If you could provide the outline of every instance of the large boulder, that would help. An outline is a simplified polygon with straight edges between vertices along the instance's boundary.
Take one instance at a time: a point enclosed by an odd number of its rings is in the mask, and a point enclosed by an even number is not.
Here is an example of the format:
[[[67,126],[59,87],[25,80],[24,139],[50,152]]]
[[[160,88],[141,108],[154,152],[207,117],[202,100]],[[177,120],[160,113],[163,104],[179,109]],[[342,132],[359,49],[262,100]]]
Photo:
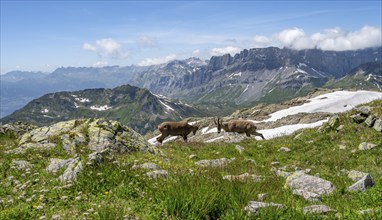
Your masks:
[[[368,188],[373,186],[374,184],[374,182],[372,178],[369,174],[366,174],[365,176],[360,179],[355,183],[348,188],[349,191],[364,191]]]
[[[373,128],[377,131],[381,132],[382,130],[382,119],[377,119],[374,123],[374,124]]]
[[[315,176],[308,175],[302,172],[295,172],[295,173],[291,175],[286,179],[286,183],[285,186],[293,190],[293,194],[299,195],[304,197],[307,200],[312,201],[316,201],[320,200],[322,195],[326,195],[332,193],[335,189],[335,187],[331,182]]]

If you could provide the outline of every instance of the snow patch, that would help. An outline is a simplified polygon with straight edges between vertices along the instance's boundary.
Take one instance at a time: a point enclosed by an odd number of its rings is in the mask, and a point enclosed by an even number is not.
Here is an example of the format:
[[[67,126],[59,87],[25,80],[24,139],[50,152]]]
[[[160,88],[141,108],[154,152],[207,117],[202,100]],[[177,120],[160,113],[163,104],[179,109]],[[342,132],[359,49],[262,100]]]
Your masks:
[[[367,81],[371,80],[369,79],[374,75],[370,74],[369,74],[367,79],[365,80]]]
[[[90,109],[100,111],[104,111],[112,108],[110,107],[106,106],[108,105],[100,106],[96,106],[98,105],[94,106],[91,106]]]
[[[309,74],[305,71],[301,69],[297,68],[297,72],[304,73],[302,74],[307,74],[307,75]]]
[[[247,84],[246,88],[244,90],[241,94],[241,95],[245,93],[248,89],[249,88],[249,84]]]
[[[176,111],[174,109],[160,100],[158,101],[164,106],[165,106],[166,109],[170,111]]]
[[[306,67],[307,67],[307,64],[303,63],[299,63],[298,66],[299,67],[303,66]]]
[[[232,73],[232,74],[228,76],[228,78],[241,77],[242,73],[243,72],[238,72],[240,73]]]
[[[208,126],[202,129],[201,130],[201,134],[205,134],[209,128]]]
[[[81,103],[90,102],[90,100],[86,98],[76,97],[75,100],[81,102]]]
[[[296,131],[300,129],[308,128],[312,128],[320,126],[324,123],[328,121],[328,119],[323,120],[312,123],[304,124],[300,124],[288,125],[275,128],[271,129],[258,130],[259,133],[262,133],[265,138],[266,139],[270,139],[282,136],[289,135]],[[256,139],[261,139],[260,137],[256,137]]]
[[[49,118],[53,119],[54,117],[46,115],[43,115],[43,117]]]
[[[224,138],[224,136],[220,136],[216,138],[215,138],[205,141],[207,143],[213,142],[218,140]]]
[[[299,106],[295,106],[290,108],[278,111],[271,114],[271,118],[264,120],[264,122],[275,121],[289,115],[294,115],[300,113],[310,113],[321,112],[338,113],[347,111],[353,108],[354,106],[365,103],[370,102],[377,99],[382,99],[382,93],[380,92],[365,91],[359,90],[361,91],[338,91],[331,93],[325,94],[309,99],[310,102],[304,104]]]
[[[42,113],[48,113],[50,111],[47,109],[45,109],[40,112]]]

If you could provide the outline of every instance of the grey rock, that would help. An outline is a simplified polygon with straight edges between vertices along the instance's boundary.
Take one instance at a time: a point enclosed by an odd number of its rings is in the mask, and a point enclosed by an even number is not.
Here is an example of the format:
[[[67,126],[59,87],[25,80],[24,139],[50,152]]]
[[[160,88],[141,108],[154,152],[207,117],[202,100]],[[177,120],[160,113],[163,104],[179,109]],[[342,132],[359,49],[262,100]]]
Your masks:
[[[250,201],[250,202],[243,210],[249,214],[257,214],[260,210],[260,209],[269,207],[284,208],[284,205],[280,204],[273,203],[269,203],[254,201]]]
[[[195,166],[196,165],[203,167],[221,167],[225,166],[233,161],[230,159],[224,158],[220,158],[222,159],[206,160],[202,160],[195,162]]]
[[[74,158],[68,165],[66,169],[62,175],[58,177],[61,182],[76,181],[78,175],[81,170],[82,172],[83,167],[82,162],[79,158]]]
[[[289,148],[285,147],[281,147],[278,151],[286,152],[290,152],[291,150]]]
[[[110,149],[114,152],[121,153],[128,153],[136,151],[142,151],[152,153],[158,153],[159,151],[155,147],[150,145],[142,136],[130,128],[119,123],[120,122],[104,119],[80,119],[76,120],[64,121],[52,125],[39,128],[30,131],[24,134],[20,139],[19,146],[8,153],[16,152],[19,153],[24,153],[26,149],[34,148],[35,149],[50,149],[56,146],[57,142],[61,142],[65,151],[73,155],[77,154],[82,152],[76,152],[76,150],[85,148],[94,151],[100,152],[106,149]]]
[[[253,174],[245,173],[244,174],[238,175],[227,175],[223,177],[223,179],[231,181],[235,181],[244,182],[248,180],[252,181],[257,182],[261,181],[261,177]]]
[[[193,154],[189,156],[189,159],[192,159],[197,158],[197,155]]]
[[[133,164],[132,169],[139,169],[154,170],[158,170],[162,169],[156,164],[152,163],[145,163],[143,164],[138,165],[134,165]]]
[[[358,149],[361,150],[369,150],[374,148],[378,145],[371,143],[363,142],[359,144]]]
[[[382,119],[377,119],[374,124],[373,128],[377,131],[381,132],[382,130]]]
[[[344,125],[341,125],[337,127],[336,130],[338,132],[340,132],[342,129],[343,131]]]
[[[374,124],[376,120],[376,117],[372,115],[369,115],[365,121],[365,122],[369,127],[373,127]]]
[[[370,209],[367,209],[359,211],[360,214],[362,215],[366,215],[374,212],[374,210],[369,208]]]
[[[336,210],[334,210],[327,206],[323,205],[312,205],[310,206],[304,207],[303,210],[304,214],[312,213],[313,214],[326,214],[330,212],[336,212]]]
[[[250,163],[256,164],[256,161],[252,159],[246,159],[247,162]]]
[[[111,151],[109,148],[108,148],[98,152],[94,152],[88,155],[88,160],[87,165],[98,165],[102,163],[106,158],[110,160],[113,158]],[[117,164],[118,162],[118,161],[116,162]],[[112,161],[114,162],[116,161]]]
[[[372,108],[373,107],[367,106],[359,106],[361,107],[357,107],[355,110],[359,113],[363,115],[370,115]]]
[[[374,184],[372,177],[368,174],[363,177],[363,178],[359,180],[348,188],[349,191],[364,191],[368,188],[373,186]]]
[[[258,194],[258,198],[260,201],[264,201],[268,196],[268,194],[266,193],[260,193],[262,194]]]
[[[49,165],[46,167],[46,171],[48,172],[55,173],[61,168],[68,165],[69,164],[73,161],[73,158],[68,159],[64,160],[66,159],[51,158],[50,161]]]
[[[331,127],[333,129],[337,128],[339,126],[340,120],[338,115],[334,115],[336,116],[331,116],[333,117],[329,118],[328,123],[329,127]]]
[[[348,172],[348,177],[354,181],[358,181],[368,174],[369,173],[366,173],[354,170],[352,170]]]
[[[274,167],[272,167],[271,170],[272,171],[276,173],[276,177],[277,176],[285,178],[290,177],[288,176],[293,175],[289,172],[285,172],[287,171],[282,170],[282,168],[278,169]]]
[[[153,170],[155,171],[151,171],[147,173],[146,172],[146,176],[152,179],[163,178],[168,178],[169,176],[168,172],[165,170]]]
[[[357,123],[361,123],[365,121],[366,119],[366,117],[360,114],[355,114],[357,115],[353,115],[349,116],[353,119],[353,121]]]
[[[12,163],[11,167],[15,168],[19,170],[25,169],[27,168],[31,168],[32,166],[33,165],[29,162],[24,160],[13,160]]]
[[[315,201],[319,199],[322,195],[329,194],[335,190],[335,187],[331,182],[318,177],[309,175],[302,172],[295,172],[295,173],[289,176],[286,180],[286,186],[287,186],[291,189],[292,189],[295,194],[303,196],[306,200],[310,200]]]
[[[62,217],[58,214],[54,214],[56,215],[52,215],[52,220],[60,220],[61,218]]]
[[[37,128],[38,127],[34,125],[29,123],[19,121],[19,122],[10,123],[8,124],[0,125],[0,133],[5,134],[13,134],[19,137],[28,132],[32,130]]]

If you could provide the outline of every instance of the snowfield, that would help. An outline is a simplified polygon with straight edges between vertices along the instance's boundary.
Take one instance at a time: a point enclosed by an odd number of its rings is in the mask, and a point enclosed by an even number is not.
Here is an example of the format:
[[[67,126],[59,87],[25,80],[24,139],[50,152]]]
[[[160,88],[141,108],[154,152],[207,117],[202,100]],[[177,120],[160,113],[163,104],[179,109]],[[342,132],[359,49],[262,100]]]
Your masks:
[[[262,121],[249,120],[255,123],[268,122],[277,121],[277,120],[289,115],[294,115],[300,113],[314,113],[318,112],[339,113],[350,110],[358,105],[370,102],[378,99],[382,99],[382,92],[366,91],[361,90],[359,91],[338,91],[317,96],[308,100],[309,102],[299,106],[296,106],[281,110],[270,114],[270,118]],[[300,129],[318,127],[325,123],[329,119],[327,119],[305,124],[298,124],[281,126],[276,128],[259,130],[257,131],[263,134],[266,139],[270,139],[286,135],[289,135]],[[210,138],[205,141],[206,143],[229,140],[228,133],[223,131],[219,136],[217,133],[217,127],[208,127],[200,128],[199,136],[209,135]],[[157,144],[155,137],[149,140],[149,143],[153,144]],[[167,142],[176,139],[176,137],[170,137],[163,142]],[[257,137],[251,136],[251,138],[255,138],[262,141],[261,137]],[[192,122],[188,124],[193,124],[196,122]],[[240,135],[245,138],[244,134]],[[216,134],[216,135],[211,136],[211,134]]]
[[[309,99],[310,103],[306,103],[300,106],[296,106],[286,109],[275,112],[271,114],[271,118],[264,120],[265,122],[270,121],[275,121],[289,115],[292,115],[300,113],[310,113],[321,112],[338,113],[347,111],[353,108],[357,105],[365,103],[370,102],[377,99],[382,99],[382,92],[364,91],[338,91],[331,93],[321,95],[311,99]]]

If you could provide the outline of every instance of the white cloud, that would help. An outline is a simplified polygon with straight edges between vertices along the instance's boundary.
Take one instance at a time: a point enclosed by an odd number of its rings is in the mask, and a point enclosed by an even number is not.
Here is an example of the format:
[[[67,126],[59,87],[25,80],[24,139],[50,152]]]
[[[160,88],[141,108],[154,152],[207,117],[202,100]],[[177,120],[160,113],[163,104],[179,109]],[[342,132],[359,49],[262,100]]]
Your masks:
[[[192,52],[192,56],[196,57],[200,55],[201,52],[200,49],[197,49]]]
[[[210,53],[211,53],[212,56],[218,56],[226,54],[230,54],[232,55],[237,53],[241,51],[241,48],[229,46],[228,47],[222,48],[213,48]]]
[[[273,45],[277,45],[282,47],[286,47],[294,49],[307,49],[316,48],[324,50],[332,50],[336,51],[353,50],[362,49],[370,47],[381,46],[382,44],[382,32],[380,28],[369,26],[365,26],[360,29],[352,32],[347,32],[338,27],[331,29],[327,29],[320,32],[315,33],[309,36],[302,29],[298,28],[285,29],[280,32],[273,35],[271,39]],[[265,40],[270,38],[263,37],[265,38],[257,38],[261,41],[263,39]],[[254,41],[256,41],[256,37]]]
[[[253,39],[253,46],[258,48],[271,46],[272,44],[272,39],[269,38],[265,36],[260,35],[256,35]]]
[[[109,65],[108,64],[108,62],[106,61],[98,61],[91,66],[96,67],[101,67]]]
[[[144,66],[155,65],[159,64],[166,63],[168,62],[176,59],[176,55],[175,54],[171,54],[165,57],[155,58],[147,58],[138,63],[139,66]]]
[[[141,36],[138,40],[138,42],[141,46],[146,47],[152,48],[156,48],[158,45],[156,38],[151,37],[147,36]]]
[[[121,44],[114,40],[110,38],[105,38],[96,41],[95,45],[93,45],[89,43],[84,43],[82,47],[82,49],[93,52],[96,52],[99,56],[104,57],[108,57],[116,59],[124,59],[128,57],[127,53],[122,51],[122,47]]]
[[[316,40],[318,36],[322,38],[317,41],[317,48],[325,50],[352,50],[361,49],[369,47],[382,46],[382,32],[380,28],[373,27],[369,26],[365,26],[358,30],[351,32],[346,33],[339,28],[328,30],[323,34],[319,33],[314,34]]]
[[[96,47],[88,43],[84,43],[82,47],[82,49],[89,51],[95,52],[97,49]]]

